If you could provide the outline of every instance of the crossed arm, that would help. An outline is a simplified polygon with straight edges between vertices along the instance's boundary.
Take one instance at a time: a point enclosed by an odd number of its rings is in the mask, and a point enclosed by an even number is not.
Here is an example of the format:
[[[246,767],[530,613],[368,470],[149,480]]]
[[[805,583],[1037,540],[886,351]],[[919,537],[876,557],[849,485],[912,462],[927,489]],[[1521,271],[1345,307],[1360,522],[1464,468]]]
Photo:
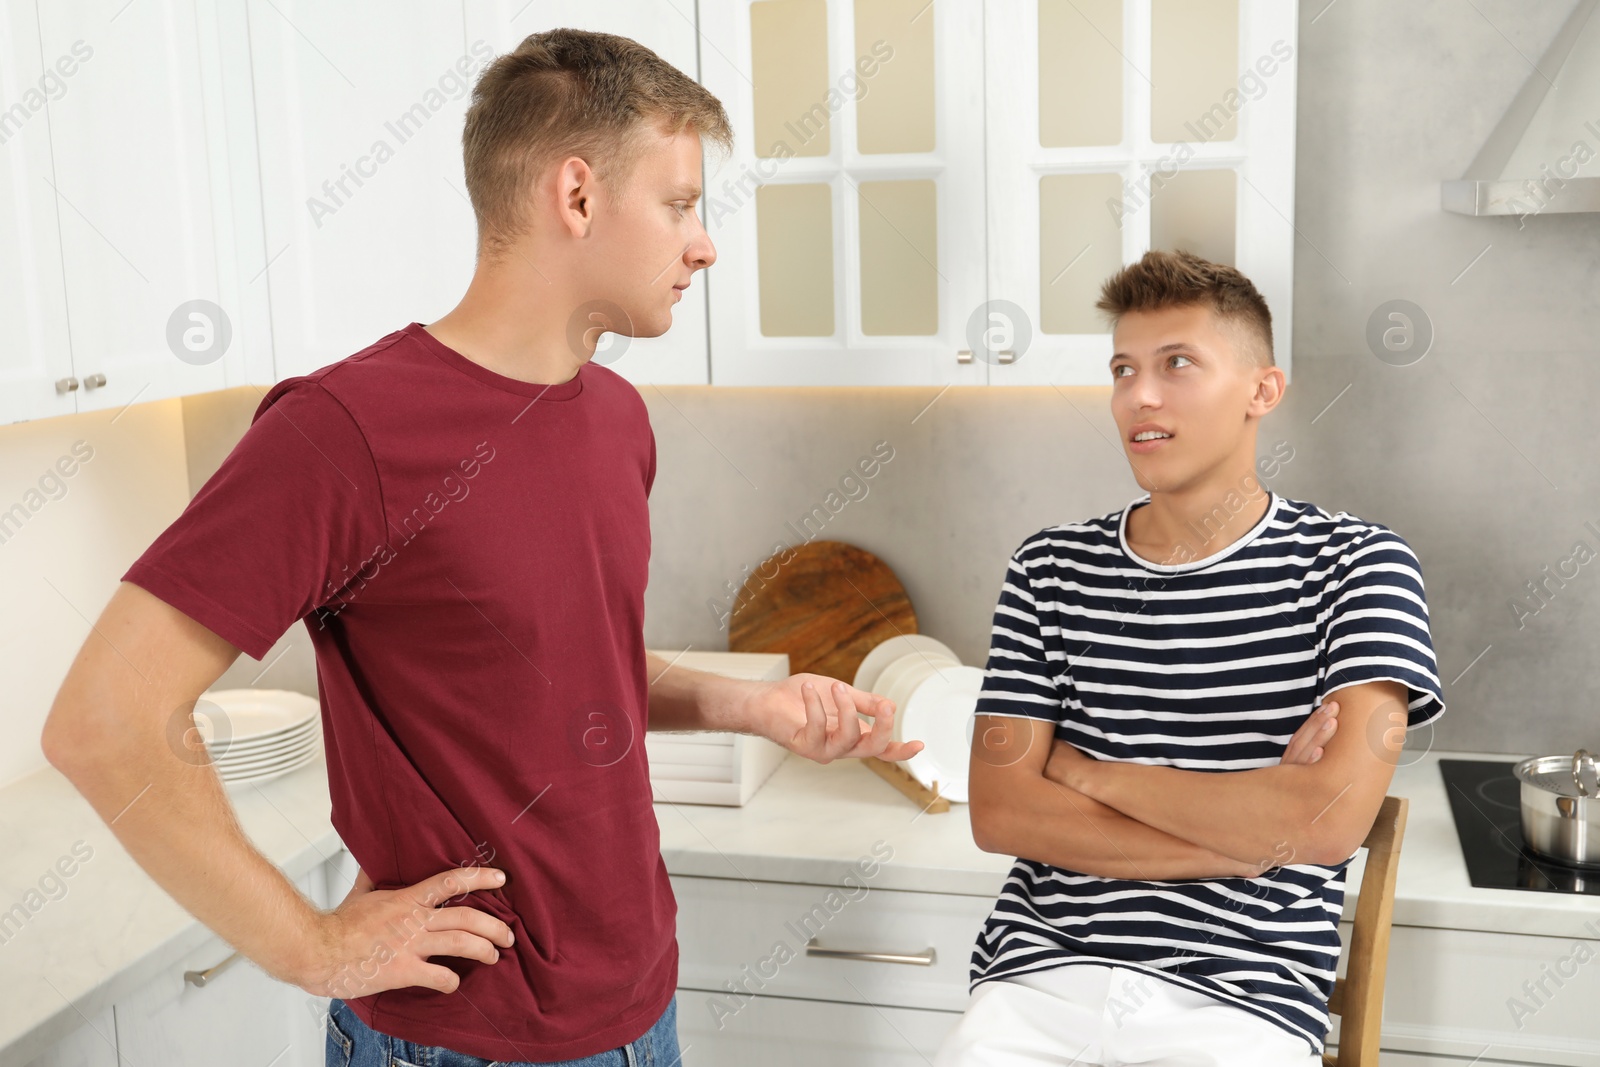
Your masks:
[[[1297,730],[1278,766],[1231,772],[1204,772],[1094,759],[1066,742],[1053,740],[1054,724],[1020,717],[978,716],[970,763],[969,796],[974,838],[983,850],[1020,856],[1103,877],[1163,880],[1255,875],[1290,862],[1338,863],[1352,855],[1366,834],[1388,788],[1404,737],[1406,689],[1397,682],[1380,681],[1342,687]]]

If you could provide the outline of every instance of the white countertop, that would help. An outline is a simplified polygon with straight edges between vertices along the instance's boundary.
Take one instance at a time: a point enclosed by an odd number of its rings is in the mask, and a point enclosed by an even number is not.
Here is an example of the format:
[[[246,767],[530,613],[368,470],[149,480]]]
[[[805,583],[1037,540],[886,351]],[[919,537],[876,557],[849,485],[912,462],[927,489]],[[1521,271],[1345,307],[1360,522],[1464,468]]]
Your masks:
[[[46,768],[0,791],[0,911],[13,909],[80,839],[94,850],[63,883],[67,891],[32,898],[43,903],[18,930],[0,929],[0,1062],[25,1063],[107,1006],[127,995],[211,936],[136,865],[97,814],[57,770]],[[873,880],[878,888],[994,897],[1013,860],[981,851],[972,843],[967,805],[953,804],[948,812],[928,815],[857,761],[843,760],[824,766],[790,755],[744,808],[656,803],[663,855],[672,875],[835,884],[881,840],[894,850]],[[1511,760],[1513,756],[1434,752],[1397,771],[1391,792],[1412,800],[1395,896],[1395,924],[1567,937],[1582,935],[1584,922],[1600,920],[1600,896],[1472,888],[1468,879],[1437,763],[1439,757]],[[292,878],[300,877],[342,847],[330,823],[325,763],[321,759],[276,781],[230,792],[249,839]],[[1361,857],[1352,864],[1346,914],[1353,914]]]
[[[19,929],[9,924],[0,930],[0,1064],[26,1064],[108,1006],[127,997],[213,936],[140,869],[98,814],[62,774],[49,766],[0,790],[0,912],[12,910],[33,889],[43,903]],[[331,824],[325,761],[320,756],[312,764],[262,785],[229,789],[241,825],[252,843],[295,880],[343,848]],[[40,891],[40,882],[63,856],[73,858],[72,847],[82,840],[93,852],[51,895]]]
[[[656,803],[663,855],[671,874],[834,884],[880,839],[894,849],[893,856],[874,877],[874,887],[996,897],[1013,859],[980,851],[972,841],[967,804],[953,804],[945,814],[920,814],[915,803],[853,759],[822,766],[790,754],[744,808]],[[1600,896],[1472,887],[1437,763],[1442,757],[1510,762],[1519,756],[1435,751],[1397,769],[1389,791],[1410,801],[1397,881],[1393,922],[1404,925],[1564,937],[1592,936],[1583,923],[1600,920]],[[1347,877],[1345,918],[1353,918],[1365,852],[1352,861]]]

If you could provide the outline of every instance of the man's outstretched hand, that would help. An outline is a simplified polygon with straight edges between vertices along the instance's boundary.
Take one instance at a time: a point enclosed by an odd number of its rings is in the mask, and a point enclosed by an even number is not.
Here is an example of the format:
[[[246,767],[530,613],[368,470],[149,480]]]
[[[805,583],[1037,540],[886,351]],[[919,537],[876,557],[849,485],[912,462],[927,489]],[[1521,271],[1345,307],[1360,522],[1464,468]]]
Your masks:
[[[832,678],[816,674],[802,673],[756,687],[749,696],[748,718],[759,734],[815,762],[826,764],[835,759],[873,756],[892,761],[905,760],[921,751],[923,742],[915,740],[897,742],[892,740],[895,709],[891,701]],[[871,718],[870,728],[861,723],[861,715]]]

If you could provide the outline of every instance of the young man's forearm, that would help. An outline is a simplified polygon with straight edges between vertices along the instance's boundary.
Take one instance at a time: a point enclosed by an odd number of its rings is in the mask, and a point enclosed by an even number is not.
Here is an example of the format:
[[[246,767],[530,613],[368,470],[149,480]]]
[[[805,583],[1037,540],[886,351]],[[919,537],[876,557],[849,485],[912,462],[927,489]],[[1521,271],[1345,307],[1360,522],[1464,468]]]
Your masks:
[[[82,720],[94,735],[80,734],[75,756],[56,756],[56,764],[105,821],[131,857],[187,911],[274,977],[292,981],[314,959],[319,912],[271,861],[254,848],[239,825],[221,782],[212,766],[187,762],[172,751],[158,731],[119,730],[114,723],[142,721],[149,715],[115,706],[116,695],[104,692],[103,711]],[[60,701],[87,699],[86,695],[63,691]]]
[[[1208,772],[1088,758],[1064,741],[1056,741],[1048,766],[1060,781],[1141,822],[1260,868],[1294,863],[1337,864],[1350,857],[1364,836],[1390,781],[1403,739],[1407,710],[1405,686],[1394,680],[1376,680],[1337,689],[1324,703],[1338,708],[1343,726],[1335,733],[1320,724],[1322,708],[1298,728],[1280,764],[1236,771]],[[1325,739],[1325,758],[1306,762],[1303,749],[1312,737]]]
[[[1240,861],[1260,867],[1296,862],[1332,862],[1317,824],[1323,812],[1340,798],[1340,786],[1322,765],[1280,765],[1236,771],[1206,772],[1120,762],[1101,762],[1077,783],[1109,807],[1148,825]]]
[[[1212,877],[1240,877],[1256,873],[1241,862],[1141,822],[1043,776],[1017,774],[997,784],[996,796],[971,796],[970,805],[975,835],[984,851],[1019,856],[1077,872],[1101,877],[1152,880],[1183,880]]]
[[[746,699],[759,683],[692,669],[647,653],[646,668],[649,685],[648,729],[652,731],[723,731],[755,733]]]

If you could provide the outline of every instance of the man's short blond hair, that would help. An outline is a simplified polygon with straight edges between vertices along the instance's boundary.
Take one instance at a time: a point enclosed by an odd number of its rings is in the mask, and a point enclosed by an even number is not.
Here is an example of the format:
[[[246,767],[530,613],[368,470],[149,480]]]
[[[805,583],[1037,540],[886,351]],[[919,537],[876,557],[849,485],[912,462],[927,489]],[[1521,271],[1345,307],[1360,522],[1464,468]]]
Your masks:
[[[465,183],[479,226],[479,255],[497,256],[528,229],[526,208],[533,181],[548,166],[573,154],[586,159],[601,184],[620,195],[651,135],[670,136],[689,128],[729,152],[733,144],[732,128],[723,106],[714,95],[645,46],[623,36],[560,27],[528,36],[514,49],[490,62],[474,87],[463,130]]]

